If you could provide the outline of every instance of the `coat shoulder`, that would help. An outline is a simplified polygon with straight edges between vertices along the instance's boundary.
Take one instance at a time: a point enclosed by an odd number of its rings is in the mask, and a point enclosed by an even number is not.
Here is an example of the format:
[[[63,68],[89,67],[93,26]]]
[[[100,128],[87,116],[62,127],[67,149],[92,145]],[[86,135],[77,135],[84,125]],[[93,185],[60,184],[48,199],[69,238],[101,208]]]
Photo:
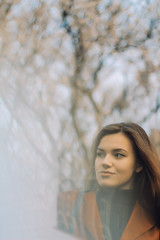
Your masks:
[[[79,224],[78,219],[79,211],[83,202],[86,197],[88,198],[88,195],[90,195],[90,192],[88,191],[82,191],[75,190],[71,191],[61,192],[58,194],[57,203],[57,228],[68,233],[76,235],[79,235]]]

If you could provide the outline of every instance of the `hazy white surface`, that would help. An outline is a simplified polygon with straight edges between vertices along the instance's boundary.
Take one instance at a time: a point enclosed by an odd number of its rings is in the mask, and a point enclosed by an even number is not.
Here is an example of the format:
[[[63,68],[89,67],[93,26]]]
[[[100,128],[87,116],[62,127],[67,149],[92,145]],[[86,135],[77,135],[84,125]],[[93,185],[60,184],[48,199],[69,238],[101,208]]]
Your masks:
[[[57,164],[52,161],[53,155],[56,159],[56,150],[54,151],[54,155],[48,150],[48,156],[46,152],[46,159],[44,158],[43,149],[43,139],[41,130],[35,139],[37,143],[39,140],[39,147],[42,148],[42,153],[37,150],[36,155],[31,143],[25,136],[25,131],[14,124],[14,120],[9,113],[5,104],[1,100],[0,109],[1,113],[0,124],[0,170],[1,168],[0,178],[0,240],[58,240],[66,239],[67,240],[74,238],[61,232],[56,229],[56,203],[58,182],[57,177],[58,169]],[[33,130],[36,130],[36,118],[32,120]],[[25,122],[27,126],[27,118]]]

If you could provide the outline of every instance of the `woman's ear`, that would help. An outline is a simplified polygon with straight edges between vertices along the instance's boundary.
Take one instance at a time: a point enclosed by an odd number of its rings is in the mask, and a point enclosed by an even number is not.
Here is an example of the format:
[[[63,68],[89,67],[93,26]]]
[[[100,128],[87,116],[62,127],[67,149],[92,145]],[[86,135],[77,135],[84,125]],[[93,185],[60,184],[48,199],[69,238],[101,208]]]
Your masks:
[[[135,171],[137,173],[141,172],[143,169],[143,167],[142,166],[138,166]]]

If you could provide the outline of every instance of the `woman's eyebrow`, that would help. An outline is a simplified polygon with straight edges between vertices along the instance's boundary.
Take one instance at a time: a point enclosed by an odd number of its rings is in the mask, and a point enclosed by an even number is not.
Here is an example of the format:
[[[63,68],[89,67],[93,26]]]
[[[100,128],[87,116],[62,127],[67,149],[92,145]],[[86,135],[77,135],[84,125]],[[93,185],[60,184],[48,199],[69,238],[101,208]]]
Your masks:
[[[128,153],[128,151],[122,148],[117,148],[112,150],[113,152],[117,152],[122,151]]]
[[[128,154],[128,151],[122,148],[114,148],[116,149],[112,149],[112,151],[113,153],[118,152],[123,152],[127,154]],[[105,152],[106,151],[102,148],[97,148],[97,151]]]
[[[101,148],[97,148],[97,150],[102,151],[103,151],[105,150]]]

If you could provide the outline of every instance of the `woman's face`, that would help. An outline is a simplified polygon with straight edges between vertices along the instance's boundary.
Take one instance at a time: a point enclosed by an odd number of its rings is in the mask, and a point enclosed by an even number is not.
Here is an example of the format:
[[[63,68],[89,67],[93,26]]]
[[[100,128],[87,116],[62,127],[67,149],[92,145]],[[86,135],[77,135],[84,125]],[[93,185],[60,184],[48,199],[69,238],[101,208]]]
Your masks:
[[[133,147],[128,137],[122,133],[115,133],[117,134],[112,134],[104,136],[101,140],[97,149],[97,152],[95,162],[95,167],[96,177],[99,185],[103,187],[118,187],[122,189],[131,189],[133,186],[134,176],[136,171],[138,172],[137,163]]]

